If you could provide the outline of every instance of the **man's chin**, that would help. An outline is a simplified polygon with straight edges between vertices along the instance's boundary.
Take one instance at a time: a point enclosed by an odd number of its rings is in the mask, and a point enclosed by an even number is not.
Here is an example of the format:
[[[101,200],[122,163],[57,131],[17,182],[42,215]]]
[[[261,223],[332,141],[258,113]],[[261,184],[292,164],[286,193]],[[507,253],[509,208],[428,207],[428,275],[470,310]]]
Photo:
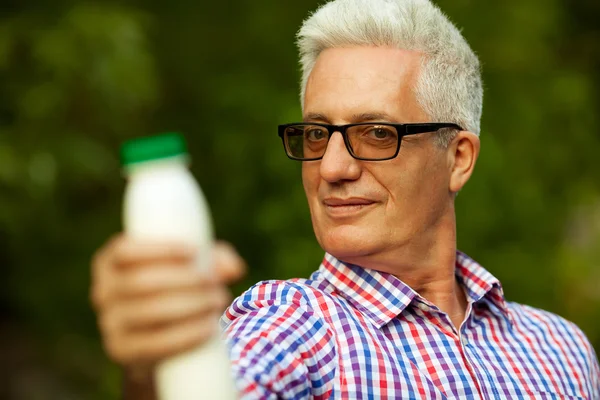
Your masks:
[[[320,244],[325,251],[335,257],[343,261],[354,263],[352,260],[359,260],[367,256],[376,252],[376,244],[377,242],[373,236],[363,230],[352,227],[337,227],[326,230],[328,231],[320,237]]]

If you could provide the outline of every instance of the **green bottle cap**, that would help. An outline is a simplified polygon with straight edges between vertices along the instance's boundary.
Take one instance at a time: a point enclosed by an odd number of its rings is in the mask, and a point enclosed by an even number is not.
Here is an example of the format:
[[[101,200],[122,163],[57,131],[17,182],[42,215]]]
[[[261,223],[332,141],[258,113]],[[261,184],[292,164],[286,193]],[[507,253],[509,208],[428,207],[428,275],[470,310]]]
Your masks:
[[[121,148],[121,157],[123,166],[128,166],[139,163],[158,160],[175,157],[187,157],[187,151],[184,137],[178,133],[173,132],[149,137],[145,137],[128,141],[123,144]]]

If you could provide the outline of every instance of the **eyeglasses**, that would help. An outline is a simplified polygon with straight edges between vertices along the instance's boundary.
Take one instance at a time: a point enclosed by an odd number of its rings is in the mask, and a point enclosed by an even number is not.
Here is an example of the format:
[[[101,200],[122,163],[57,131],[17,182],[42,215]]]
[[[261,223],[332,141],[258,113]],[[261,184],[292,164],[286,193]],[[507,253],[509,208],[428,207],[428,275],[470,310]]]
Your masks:
[[[422,123],[406,124],[380,123],[362,123],[343,125],[333,125],[318,123],[296,123],[279,125],[278,133],[282,140],[287,155],[290,159],[302,161],[320,160],[324,156],[328,142],[334,132],[340,132],[344,140],[347,149],[353,158],[366,161],[381,161],[395,158],[398,154],[403,136],[437,131],[444,128],[463,130],[460,126],[452,123]]]

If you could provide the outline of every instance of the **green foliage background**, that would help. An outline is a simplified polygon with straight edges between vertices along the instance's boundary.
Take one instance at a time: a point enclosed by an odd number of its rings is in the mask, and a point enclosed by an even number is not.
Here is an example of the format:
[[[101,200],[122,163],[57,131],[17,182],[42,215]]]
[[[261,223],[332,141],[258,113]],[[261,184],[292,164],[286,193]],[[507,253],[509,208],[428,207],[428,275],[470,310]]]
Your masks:
[[[276,135],[276,124],[301,118],[297,92],[299,74],[293,40],[297,28],[319,1],[243,0],[205,3],[191,0],[141,1],[3,0],[0,6],[0,267],[0,377],[0,399],[117,399],[119,391],[119,371],[103,355],[88,298],[90,255],[113,233],[119,231],[123,185],[117,151],[124,139],[169,130],[185,131],[194,160],[193,170],[211,204],[218,236],[233,242],[251,266],[248,278],[233,289],[237,293],[260,279],[305,276],[317,267],[323,253],[314,240],[300,180],[300,164],[287,160]],[[600,31],[597,21],[600,5],[596,0],[507,0],[500,2],[468,0],[441,0],[437,2],[460,27],[482,60],[486,92],[482,138],[482,153],[474,177],[458,198],[459,246],[503,280],[507,298],[551,310],[580,324],[598,350],[600,346],[600,127]]]

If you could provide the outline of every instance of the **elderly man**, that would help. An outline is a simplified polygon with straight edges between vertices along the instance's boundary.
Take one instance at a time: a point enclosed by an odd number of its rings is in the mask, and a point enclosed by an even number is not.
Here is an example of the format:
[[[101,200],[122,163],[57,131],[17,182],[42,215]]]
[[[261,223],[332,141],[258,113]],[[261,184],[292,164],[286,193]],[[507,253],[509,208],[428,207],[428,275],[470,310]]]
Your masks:
[[[459,32],[429,0],[338,0],[325,4],[305,22],[298,35],[303,72],[302,83],[303,121],[278,127],[288,157],[302,162],[302,178],[316,236],[326,255],[319,269],[308,279],[260,282],[234,301],[221,320],[230,345],[232,365],[243,399],[380,399],[525,399],[600,399],[598,361],[590,344],[578,327],[553,314],[506,301],[499,281],[475,261],[456,250],[455,196],[471,177],[478,156],[482,92],[478,59]],[[108,353],[130,371],[203,342],[210,333],[202,325],[224,304],[223,282],[239,273],[241,262],[230,248],[219,247],[217,265],[221,278],[209,283],[190,268],[190,253],[174,245],[149,246],[118,237],[99,252],[95,262],[94,297]],[[153,389],[142,373],[137,381],[131,376],[129,398],[149,398]]]

